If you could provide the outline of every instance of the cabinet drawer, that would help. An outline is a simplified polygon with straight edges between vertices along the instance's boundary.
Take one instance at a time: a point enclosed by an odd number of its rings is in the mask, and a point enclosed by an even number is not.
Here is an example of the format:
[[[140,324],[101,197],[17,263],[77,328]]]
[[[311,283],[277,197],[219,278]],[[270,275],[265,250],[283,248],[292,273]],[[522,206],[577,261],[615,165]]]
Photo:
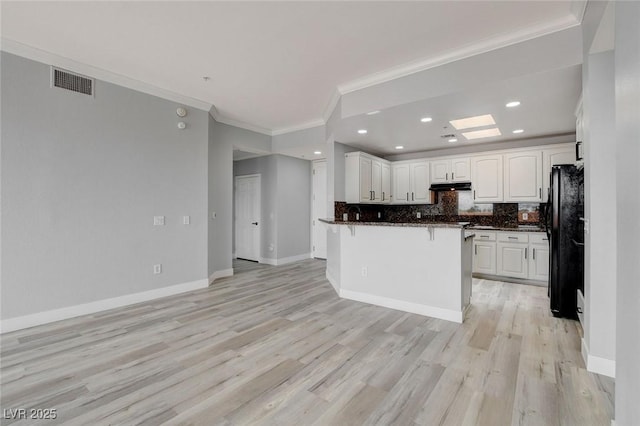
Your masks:
[[[498,242],[521,243],[528,243],[529,237],[527,233],[521,232],[508,232],[504,233],[498,233]]]
[[[479,231],[475,231],[475,237],[476,241],[496,241],[496,232]]]
[[[543,244],[548,245],[548,237],[546,233],[542,232],[538,232],[534,233],[530,233],[529,236],[529,242],[533,244]]]

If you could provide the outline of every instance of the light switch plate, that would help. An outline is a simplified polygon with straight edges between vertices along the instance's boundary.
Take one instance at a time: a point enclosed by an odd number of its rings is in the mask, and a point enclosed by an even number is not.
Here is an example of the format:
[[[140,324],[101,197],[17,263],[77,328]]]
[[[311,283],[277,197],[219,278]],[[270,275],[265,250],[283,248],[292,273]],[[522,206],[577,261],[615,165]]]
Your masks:
[[[161,264],[157,264],[153,266],[153,273],[156,274],[160,274],[162,271],[162,266]]]
[[[163,226],[165,223],[165,217],[163,216],[154,216],[154,226]]]
[[[190,216],[183,216],[183,224],[185,225],[189,225],[190,223]]]

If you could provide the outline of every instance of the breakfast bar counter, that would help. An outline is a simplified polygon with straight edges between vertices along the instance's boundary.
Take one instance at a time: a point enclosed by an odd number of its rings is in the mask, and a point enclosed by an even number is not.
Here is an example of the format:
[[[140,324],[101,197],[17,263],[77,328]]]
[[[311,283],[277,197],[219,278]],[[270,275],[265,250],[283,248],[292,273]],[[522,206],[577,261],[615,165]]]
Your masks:
[[[465,233],[466,223],[432,223],[344,222],[329,220],[321,220],[328,228],[328,239],[327,278],[340,297],[460,323],[464,320],[464,311],[470,302],[472,263],[472,234]]]

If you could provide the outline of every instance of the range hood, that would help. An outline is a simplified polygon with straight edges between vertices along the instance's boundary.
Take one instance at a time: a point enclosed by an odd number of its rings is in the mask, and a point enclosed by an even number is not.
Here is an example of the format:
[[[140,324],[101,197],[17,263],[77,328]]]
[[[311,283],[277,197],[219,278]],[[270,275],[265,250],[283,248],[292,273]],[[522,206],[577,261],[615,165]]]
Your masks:
[[[452,183],[442,183],[432,184],[429,189],[432,191],[461,191],[465,190],[467,191],[471,190],[471,182],[456,182]]]

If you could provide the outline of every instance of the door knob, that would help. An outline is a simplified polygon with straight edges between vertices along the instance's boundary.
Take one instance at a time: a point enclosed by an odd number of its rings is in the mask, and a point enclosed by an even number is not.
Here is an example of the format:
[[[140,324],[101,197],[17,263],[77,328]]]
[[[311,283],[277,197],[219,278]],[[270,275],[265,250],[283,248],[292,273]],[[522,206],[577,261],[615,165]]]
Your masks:
[[[252,222],[252,225],[258,225],[258,222]]]

